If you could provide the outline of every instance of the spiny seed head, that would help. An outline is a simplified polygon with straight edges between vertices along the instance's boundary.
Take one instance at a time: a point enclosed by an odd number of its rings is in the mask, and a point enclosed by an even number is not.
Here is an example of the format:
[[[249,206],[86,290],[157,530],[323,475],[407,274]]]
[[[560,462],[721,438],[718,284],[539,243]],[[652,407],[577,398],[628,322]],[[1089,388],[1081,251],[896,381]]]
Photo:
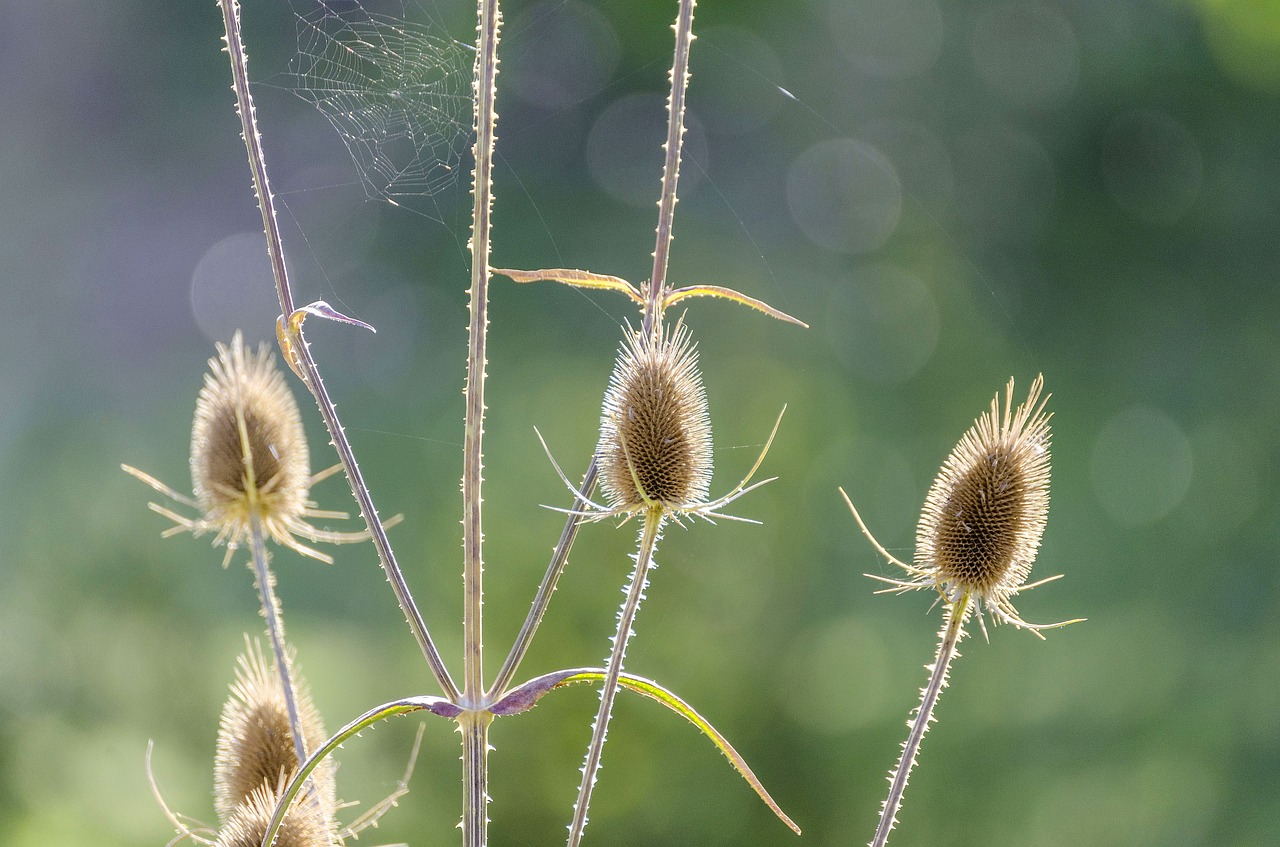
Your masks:
[[[267,661],[258,645],[253,644],[239,657],[235,680],[221,717],[217,738],[214,771],[215,808],[221,821],[229,824],[235,811],[261,788],[275,789],[299,768],[283,687],[274,664]],[[327,738],[323,725],[304,682],[296,670],[291,670],[299,719],[307,751],[316,750]],[[316,799],[309,805],[322,807],[330,816],[335,807],[335,792],[332,766],[327,759],[312,773],[311,780],[316,787]]]
[[[1050,454],[1050,416],[1044,408],[1048,395],[1041,398],[1043,377],[1037,377],[1025,402],[1013,410],[1013,379],[1008,384],[1002,412],[998,393],[988,410],[974,422],[944,463],[927,496],[917,528],[916,567],[933,574],[933,581],[953,597],[971,593],[1000,619],[1021,623],[1009,600],[1028,578],[1045,527],[1049,504]]]
[[[698,368],[697,352],[684,325],[678,322],[674,329],[655,337],[643,332],[630,332],[620,351],[604,400],[601,418],[601,433],[596,453],[602,485],[610,505],[616,513],[634,512],[659,504],[673,510],[706,500],[712,474],[712,442],[706,395]]]
[[[204,515],[203,523],[218,530],[219,539],[233,545],[249,537],[252,515],[257,515],[269,535],[284,543],[293,540],[289,529],[300,524],[307,509],[307,495],[310,478],[308,452],[298,408],[265,343],[254,353],[247,352],[238,331],[229,346],[219,343],[197,401],[192,432],[190,460],[195,498]]]
[[[213,847],[260,847],[282,791],[264,784],[257,788],[225,818]],[[294,803],[285,817],[274,842],[277,847],[330,847],[341,843],[337,836],[331,813],[303,800]]]

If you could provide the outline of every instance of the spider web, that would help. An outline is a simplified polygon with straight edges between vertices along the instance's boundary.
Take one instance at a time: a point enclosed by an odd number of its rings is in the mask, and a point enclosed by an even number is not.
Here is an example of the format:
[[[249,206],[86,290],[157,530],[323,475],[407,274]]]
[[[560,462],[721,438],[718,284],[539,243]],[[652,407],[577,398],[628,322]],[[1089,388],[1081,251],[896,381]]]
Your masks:
[[[353,161],[367,197],[411,207],[413,198],[433,197],[456,183],[465,170],[459,166],[471,143],[473,50],[439,32],[440,28],[369,11],[360,3],[350,4],[340,13],[324,1],[314,11],[296,14],[298,52],[289,66],[295,94],[313,105],[337,131]]]

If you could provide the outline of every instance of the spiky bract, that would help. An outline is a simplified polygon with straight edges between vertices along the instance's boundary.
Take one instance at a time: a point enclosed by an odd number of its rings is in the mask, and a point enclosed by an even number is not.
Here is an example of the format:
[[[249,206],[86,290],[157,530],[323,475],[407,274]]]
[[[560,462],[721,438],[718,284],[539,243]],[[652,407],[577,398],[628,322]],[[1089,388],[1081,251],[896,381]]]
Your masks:
[[[631,332],[620,351],[603,403],[600,438],[596,453],[601,469],[600,480],[613,513],[632,513],[659,503],[672,512],[706,500],[712,474],[712,441],[707,400],[698,367],[697,351],[684,324],[678,323],[674,329],[654,338],[642,332]]]
[[[981,599],[985,608],[1000,620],[1025,626],[1010,600],[1023,587],[1032,567],[1046,523],[1049,504],[1050,456],[1050,414],[1044,410],[1048,395],[1042,397],[1043,377],[1036,377],[1026,401],[1013,410],[1013,379],[1007,386],[1003,411],[997,394],[988,411],[979,416],[948,457],[928,493],[917,528],[916,574],[927,584],[937,584],[952,600],[968,594]]]
[[[220,820],[230,824],[234,812],[261,789],[274,789],[295,772],[299,766],[290,725],[284,690],[274,665],[268,662],[255,642],[239,657],[235,680],[221,717],[217,739],[214,770],[215,807]],[[324,743],[326,736],[322,721],[299,674],[291,668],[299,721],[307,751],[313,751]],[[330,818],[336,805],[332,764],[328,759],[319,765],[310,778],[316,788],[312,802],[299,804],[319,806]],[[267,814],[268,820],[274,801]]]

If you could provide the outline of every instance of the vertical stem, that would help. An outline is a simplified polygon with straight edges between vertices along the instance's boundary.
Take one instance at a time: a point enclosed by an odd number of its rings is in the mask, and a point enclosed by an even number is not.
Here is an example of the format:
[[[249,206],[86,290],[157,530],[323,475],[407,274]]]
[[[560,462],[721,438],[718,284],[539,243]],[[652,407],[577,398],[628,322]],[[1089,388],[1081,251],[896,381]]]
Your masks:
[[[472,256],[464,444],[463,495],[464,597],[464,674],[463,705],[469,710],[460,716],[463,744],[464,813],[462,822],[464,847],[484,847],[487,843],[488,726],[492,716],[484,711],[482,605],[483,539],[481,515],[482,498],[484,397],[492,198],[492,161],[495,142],[497,53],[501,16],[498,0],[478,0],[477,49],[474,77],[476,143],[474,149]]]
[[[470,314],[462,491],[464,502],[464,638],[465,648],[464,698],[482,698],[482,553],[481,490],[483,466],[482,438],[485,407],[484,398],[492,195],[492,158],[495,140],[497,51],[501,19],[498,0],[479,0],[478,44],[475,70],[476,126],[472,252],[472,276],[469,297]]]
[[[275,578],[270,570],[259,517],[255,514],[251,518],[252,561],[256,584],[259,590],[262,610],[273,652],[278,676],[282,685],[290,727],[298,763],[306,761],[307,753],[297,709],[295,689],[292,680],[285,648],[283,623],[280,615],[279,602],[274,590]]]
[[[947,604],[947,618],[940,635],[940,642],[927,685],[922,691],[922,699],[913,719],[909,721],[910,731],[897,766],[892,776],[890,791],[883,805],[880,819],[870,847],[885,847],[890,831],[896,823],[896,816],[923,737],[933,717],[933,712],[941,691],[945,687],[950,663],[957,654],[956,648],[963,635],[963,624],[969,610],[970,597],[966,594],[958,602]]]
[[[679,14],[674,26],[676,41],[670,78],[671,86],[668,102],[668,132],[664,147],[665,156],[652,273],[650,278],[644,315],[643,330],[653,336],[661,332],[661,317],[659,307],[665,288],[670,246],[673,235],[673,223],[684,132],[685,98],[689,77],[688,66],[691,44],[695,37],[692,32],[693,11],[697,0],[680,0]]]
[[[665,514],[661,505],[653,505],[646,513],[627,597],[619,613],[618,624],[602,687],[600,703],[583,769],[583,777],[569,830],[568,847],[578,847],[587,822],[589,803],[601,762],[602,753],[627,646],[632,633],[632,627],[648,581],[648,574]]]
[[[231,63],[233,83],[255,193],[263,220],[271,267],[283,315],[289,315],[295,310],[288,280],[281,237],[266,169],[260,134],[257,129],[256,114],[248,83],[247,59],[242,36],[238,0],[218,0],[223,12],[226,33],[224,38]]]
[[[371,534],[383,569],[396,595],[397,600],[433,674],[447,697],[455,702],[460,693],[447,671],[404,580],[374,506],[372,497],[361,475],[351,446],[337,416],[336,409],[324,386],[315,362],[305,341],[299,336],[290,346],[296,356],[304,382],[314,397],[362,515]],[[273,199],[268,180],[263,149],[248,81],[247,57],[244,48],[237,0],[218,0],[222,11],[235,95],[256,196],[263,219],[271,268],[282,312],[282,326],[289,326],[295,310]]]
[[[558,581],[567,563],[570,550],[582,523],[578,516],[570,514],[567,519],[542,581],[531,604],[531,608],[509,653],[487,694],[488,699],[499,697],[511,683],[528,649],[550,602]],[[596,485],[599,469],[597,460],[593,457],[584,476],[579,490],[583,497],[590,498]],[[586,507],[585,503],[580,499],[576,499],[570,508]]]
[[[300,362],[307,386],[311,389],[358,506],[359,511],[369,530],[382,567],[399,605],[432,673],[447,699],[455,702],[460,699],[460,692],[448,671],[403,576],[357,461],[349,440],[337,416],[335,405],[330,397],[304,341],[295,346],[301,349]]]
[[[493,717],[491,713],[481,710],[466,711],[458,718],[463,739],[464,803],[463,835],[465,847],[485,847],[487,840],[487,771],[489,743],[487,739],[488,729]]]

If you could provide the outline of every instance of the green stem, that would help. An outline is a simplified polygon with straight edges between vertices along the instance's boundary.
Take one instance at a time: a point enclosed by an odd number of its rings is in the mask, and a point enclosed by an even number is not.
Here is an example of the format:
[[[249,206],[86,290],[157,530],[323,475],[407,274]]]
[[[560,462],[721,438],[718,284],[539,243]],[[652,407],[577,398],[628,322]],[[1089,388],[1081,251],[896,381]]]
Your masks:
[[[445,666],[408,589],[355,458],[354,452],[338,418],[335,405],[327,393],[315,361],[305,341],[301,339],[293,346],[304,382],[314,397],[363,518],[371,534],[380,562],[405,617],[436,680],[450,700],[457,700],[460,695]],[[265,159],[248,82],[247,58],[244,49],[239,16],[239,4],[234,0],[220,0],[226,32],[225,38],[230,59],[234,90],[255,191],[263,218],[269,257],[283,317],[288,320],[296,311],[289,281],[271,192],[267,178]]]
[[[238,0],[218,0],[223,12],[227,50],[230,57],[234,88],[255,193],[263,220],[270,262],[277,293],[284,316],[292,314],[294,306],[285,263],[282,242],[267,173],[261,139],[257,126],[256,115],[248,83],[247,61],[241,29]]]
[[[465,711],[458,719],[463,740],[464,803],[463,835],[465,847],[485,847],[487,840],[487,813],[488,795],[487,791],[488,761],[488,731],[493,715],[485,710]]]
[[[600,705],[595,721],[583,769],[583,775],[569,831],[568,847],[578,847],[587,822],[590,799],[600,766],[608,725],[619,684],[626,649],[632,633],[633,624],[648,581],[648,572],[653,564],[653,556],[665,516],[664,508],[659,504],[650,506],[646,513],[628,593],[619,614],[617,629],[602,688]]]
[[[472,270],[469,300],[470,315],[466,391],[463,480],[464,612],[464,698],[469,706],[477,705],[469,701],[483,696],[482,671],[482,501],[484,397],[487,341],[487,294],[490,275],[489,263],[492,197],[492,159],[495,140],[497,52],[501,19],[498,0],[479,0],[479,17],[475,83],[477,91],[473,221],[472,236]]]
[[[251,518],[252,561],[256,584],[259,590],[262,612],[271,644],[278,676],[281,682],[296,756],[299,763],[306,760],[307,754],[296,702],[296,696],[287,658],[279,602],[274,590],[275,578],[269,567],[268,557],[258,516],[254,514]]]
[[[498,0],[478,0],[477,49],[474,78],[476,139],[474,149],[472,252],[464,437],[463,500],[464,590],[464,687],[461,703],[466,711],[458,717],[463,737],[464,810],[462,823],[464,847],[484,847],[487,843],[488,726],[493,716],[483,710],[487,704],[483,680],[482,573],[482,504],[484,401],[487,355],[487,302],[490,268],[493,151],[495,146],[497,53],[501,18]]]
[[[927,685],[922,691],[922,699],[913,719],[909,721],[910,731],[891,781],[891,788],[882,808],[881,816],[870,847],[885,847],[890,831],[896,823],[896,815],[901,805],[904,792],[924,735],[933,717],[933,712],[942,689],[945,687],[950,663],[957,654],[956,649],[964,634],[963,625],[969,610],[970,598],[967,594],[955,603],[947,605],[947,617],[940,634],[940,642]]]
[[[676,41],[670,78],[671,86],[668,102],[668,130],[664,148],[665,156],[652,272],[649,283],[644,314],[643,330],[652,336],[661,332],[660,303],[665,289],[670,247],[673,236],[673,223],[684,133],[685,98],[689,77],[688,66],[691,44],[694,38],[692,31],[693,12],[697,0],[681,0],[675,28]]]
[[[505,661],[488,693],[488,699],[494,700],[500,697],[512,682],[546,611],[559,579],[567,563],[570,550],[582,523],[579,516],[570,514],[567,519],[546,571],[524,623]],[[594,456],[579,488],[583,497],[590,498],[595,487],[599,470],[598,463]],[[587,505],[580,499],[576,499],[571,508],[581,508]]]

